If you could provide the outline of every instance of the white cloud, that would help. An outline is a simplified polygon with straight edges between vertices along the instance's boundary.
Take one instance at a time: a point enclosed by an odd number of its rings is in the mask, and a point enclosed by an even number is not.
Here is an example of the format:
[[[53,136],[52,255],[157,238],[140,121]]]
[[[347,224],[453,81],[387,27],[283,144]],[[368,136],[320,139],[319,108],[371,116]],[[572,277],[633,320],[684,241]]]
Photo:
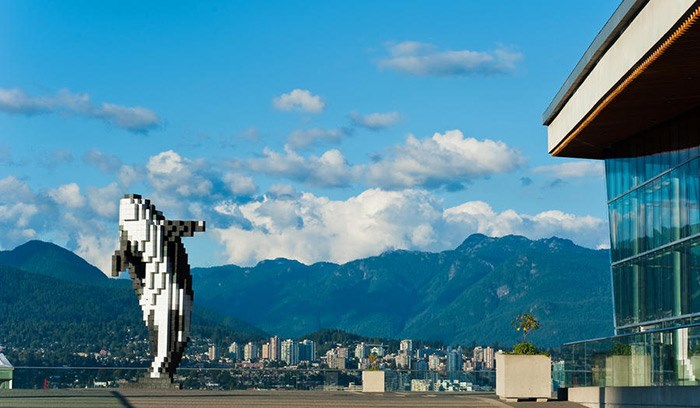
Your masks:
[[[122,186],[127,188],[137,180],[141,178],[141,174],[135,167],[127,165],[121,165],[117,173],[117,177]]]
[[[604,164],[600,161],[573,161],[554,165],[545,166],[541,166],[533,168],[533,173],[546,174],[554,177],[561,178],[597,177],[604,177]]]
[[[424,190],[387,191],[378,189],[371,189],[346,200],[333,200],[308,193],[278,198],[268,196],[263,202],[253,202],[227,208],[230,214],[236,214],[245,221],[227,228],[212,227],[212,232],[226,248],[229,262],[250,266],[263,259],[284,257],[310,263],[322,261],[346,262],[354,259],[375,255],[390,249],[408,249],[436,251],[455,248],[467,235],[478,232],[493,236],[519,234],[534,239],[556,236],[572,239],[579,244],[595,247],[607,242],[607,228],[604,220],[589,216],[577,216],[559,211],[545,211],[535,215],[521,214],[513,210],[496,212],[487,203],[475,201],[444,210],[440,199]]]
[[[242,196],[251,196],[257,192],[258,188],[254,181],[251,177],[240,174],[234,173],[228,173],[222,178],[227,185],[230,192],[235,195]]]
[[[176,152],[169,150],[153,156],[149,159],[146,167],[150,184],[157,191],[170,193],[174,192],[181,196],[186,197],[195,195],[200,196],[207,196],[213,191],[213,182],[201,173],[205,165],[203,161],[193,161],[182,157]]]
[[[343,136],[347,134],[347,131],[340,129],[326,129],[312,128],[314,129],[302,130],[296,130],[291,133],[288,139],[286,146],[291,149],[296,150],[305,148],[313,144],[320,142],[336,144],[341,142]]]
[[[156,113],[148,109],[141,107],[128,107],[107,103],[103,103],[101,107],[95,111],[94,115],[103,119],[107,122],[124,129],[136,132],[145,132],[160,125],[160,119]]]
[[[62,185],[55,189],[49,190],[48,195],[58,204],[73,209],[82,207],[85,202],[85,198],[81,194],[79,185],[75,183],[71,183]]]
[[[90,207],[94,212],[103,217],[116,219],[118,210],[118,203],[124,194],[123,191],[115,181],[106,186],[101,188],[89,188],[87,194],[88,202]]]
[[[354,112],[349,115],[350,119],[355,126],[362,127],[373,130],[379,130],[390,126],[398,122],[400,118],[399,112],[373,113],[364,115]]]
[[[451,130],[443,134],[435,133],[432,137],[419,140],[412,136],[408,137],[405,145],[394,148],[391,154],[367,166],[366,179],[370,185],[386,188],[403,188],[418,187],[435,188],[440,187],[461,188],[465,182],[481,177],[512,171],[524,163],[524,159],[518,151],[501,142],[487,139],[481,140],[464,136],[460,130]]]
[[[378,64],[379,68],[394,70],[414,75],[454,76],[473,75],[487,75],[506,74],[514,72],[517,65],[524,57],[521,53],[503,48],[499,48],[489,52],[465,50],[440,50],[430,44],[418,42],[409,41],[387,46],[388,56],[380,60]]]
[[[93,265],[97,267],[107,276],[111,276],[111,258],[114,251],[118,246],[118,235],[109,229],[100,234],[80,232],[76,235],[77,246],[74,251],[78,255]]]
[[[459,189],[476,178],[485,177],[495,174],[513,171],[524,163],[524,159],[519,152],[502,142],[485,139],[465,138],[460,130],[452,130],[442,134],[436,133],[431,137],[420,140],[412,136],[407,137],[406,144],[392,148],[387,155],[367,164],[350,165],[340,151],[336,149],[329,150],[319,157],[313,156],[304,157],[288,147],[283,154],[267,148],[263,150],[262,157],[243,161],[242,166],[251,171],[288,179],[319,187],[345,187],[354,182],[361,182],[373,187],[395,189],[419,187],[432,189],[436,188]]]
[[[319,113],[325,109],[325,103],[321,97],[313,94],[310,91],[302,89],[295,89],[290,92],[279,96],[273,99],[273,105],[276,109],[284,111],[297,111],[313,113]]]
[[[282,177],[311,185],[323,187],[346,187],[354,180],[353,171],[340,151],[335,149],[329,150],[319,157],[317,156],[303,157],[288,148],[283,154],[264,148],[262,157],[245,161],[244,166],[252,171],[266,174],[272,176]]]
[[[97,106],[90,100],[90,96],[86,93],[76,94],[66,90],[59,91],[56,95],[35,97],[28,95],[21,89],[8,89],[0,88],[0,110],[10,114],[19,114],[30,115],[56,113],[98,118],[110,124],[129,131],[139,133],[146,133],[161,126],[161,120],[155,112],[142,107],[133,107],[123,106],[111,103],[103,103]]]
[[[7,176],[7,177],[0,179],[0,196],[5,198],[12,197],[20,201],[28,202],[34,199],[34,194],[27,185],[14,176]]]
[[[418,191],[392,192],[377,190],[368,190],[345,201],[334,201],[305,192],[295,199],[273,199],[245,204],[238,207],[243,216],[250,222],[252,228],[231,227],[226,229],[213,229],[214,233],[226,247],[229,261],[244,264],[253,264],[262,259],[281,257],[301,260],[308,263],[323,260],[342,262],[380,252],[384,249],[415,246],[414,237],[422,244],[427,243],[421,233],[414,233],[417,221],[430,223],[440,218],[440,212],[434,199],[424,192]]]
[[[544,211],[534,215],[520,214],[511,209],[496,213],[489,204],[481,201],[472,201],[445,210],[445,220],[452,225],[460,225],[469,230],[491,236],[502,236],[511,234],[522,235],[532,239],[537,239],[555,236],[571,239],[581,245],[592,247],[598,247],[608,242],[608,235],[607,224],[605,220],[590,216],[578,216],[557,210]]]

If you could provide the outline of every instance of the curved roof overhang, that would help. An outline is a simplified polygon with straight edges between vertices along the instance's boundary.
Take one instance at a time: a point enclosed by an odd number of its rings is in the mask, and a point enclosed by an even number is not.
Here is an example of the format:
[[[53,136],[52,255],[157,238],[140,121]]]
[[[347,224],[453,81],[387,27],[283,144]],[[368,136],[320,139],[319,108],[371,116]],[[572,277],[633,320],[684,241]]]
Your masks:
[[[544,124],[548,126],[549,152],[555,156],[603,159],[610,156],[610,147],[636,134],[700,106],[700,18],[700,0],[653,0],[647,1],[629,0],[622,3],[611,20],[615,22],[615,27],[602,30],[591,47],[598,43],[597,52],[588,51],[589,59],[584,58],[545,113]],[[601,40],[600,36],[607,36],[607,41]]]

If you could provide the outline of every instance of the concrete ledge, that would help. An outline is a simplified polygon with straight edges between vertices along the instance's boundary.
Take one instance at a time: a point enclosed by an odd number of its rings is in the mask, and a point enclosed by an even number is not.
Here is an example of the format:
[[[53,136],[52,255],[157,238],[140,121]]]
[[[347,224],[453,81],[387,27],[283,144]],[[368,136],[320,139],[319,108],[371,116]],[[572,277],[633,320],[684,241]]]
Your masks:
[[[666,407],[700,407],[700,386],[666,386],[650,387],[577,387],[568,389],[568,397],[569,401],[578,403],[590,408],[635,408]]]

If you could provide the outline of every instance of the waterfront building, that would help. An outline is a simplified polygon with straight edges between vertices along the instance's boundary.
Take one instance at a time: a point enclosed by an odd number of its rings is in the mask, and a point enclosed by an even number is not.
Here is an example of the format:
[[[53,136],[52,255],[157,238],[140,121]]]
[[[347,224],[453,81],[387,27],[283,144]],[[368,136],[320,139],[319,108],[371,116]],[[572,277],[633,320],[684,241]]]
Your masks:
[[[599,159],[604,162],[610,235],[615,337],[566,344],[565,376],[570,398],[582,395],[581,386],[621,387],[614,390],[590,391],[591,399],[597,395],[611,403],[623,403],[633,392],[651,405],[662,406],[668,401],[660,396],[673,394],[676,403],[681,405],[698,397],[698,388],[676,387],[672,389],[664,386],[696,386],[700,384],[700,84],[697,77],[700,67],[700,2],[692,0],[624,0],[587,50],[544,114],[550,154],[560,157]]]
[[[426,392],[430,391],[431,385],[430,380],[412,379],[411,382],[411,391],[416,392]]]

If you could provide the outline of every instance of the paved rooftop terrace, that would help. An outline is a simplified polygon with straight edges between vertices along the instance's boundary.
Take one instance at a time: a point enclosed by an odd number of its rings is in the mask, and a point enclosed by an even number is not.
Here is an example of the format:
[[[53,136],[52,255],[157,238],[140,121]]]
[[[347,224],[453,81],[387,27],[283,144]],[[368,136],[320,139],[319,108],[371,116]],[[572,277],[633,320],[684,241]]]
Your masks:
[[[286,408],[307,407],[378,407],[415,408],[440,407],[506,408],[513,407],[538,408],[576,408],[581,406],[573,403],[552,401],[545,403],[526,402],[514,403],[503,403],[493,394],[408,393],[393,392],[380,394],[373,394],[357,392],[289,391],[163,391],[157,390],[80,389],[76,390],[0,390],[0,407],[20,408],[25,407],[95,407],[219,407],[282,407]]]

